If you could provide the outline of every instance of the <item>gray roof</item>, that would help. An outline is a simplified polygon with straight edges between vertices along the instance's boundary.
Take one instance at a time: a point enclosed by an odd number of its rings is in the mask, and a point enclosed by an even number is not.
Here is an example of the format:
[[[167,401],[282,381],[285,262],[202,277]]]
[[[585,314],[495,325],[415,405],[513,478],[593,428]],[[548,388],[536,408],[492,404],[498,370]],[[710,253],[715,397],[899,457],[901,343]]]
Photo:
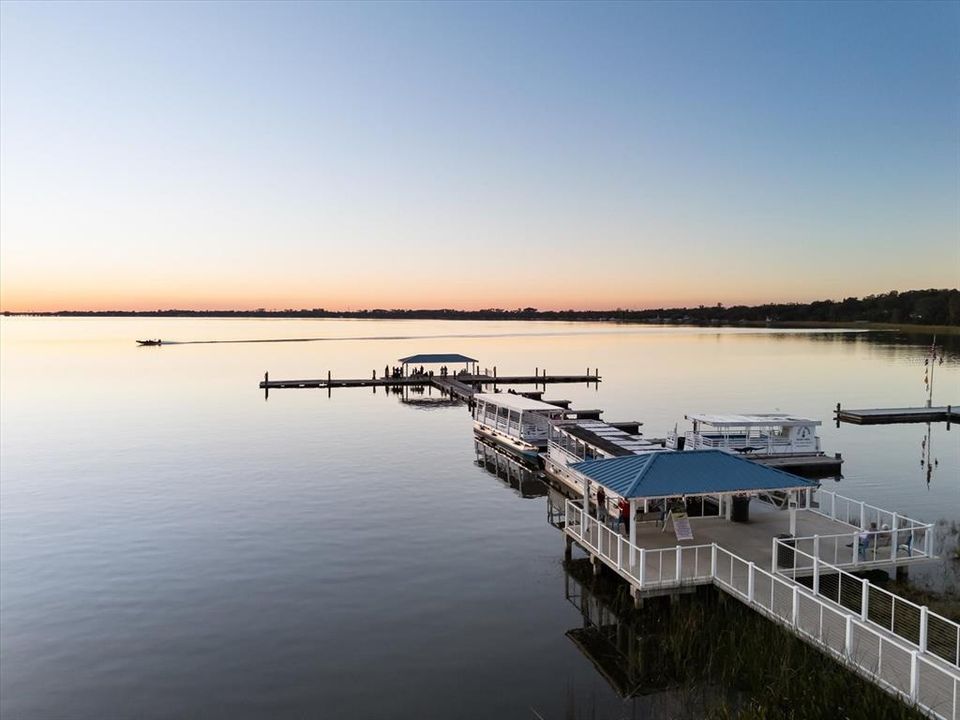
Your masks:
[[[663,451],[580,462],[569,467],[624,498],[645,497],[649,498],[759,491],[785,490],[816,487],[818,483],[717,450],[700,450],[679,452]]]
[[[463,363],[476,362],[478,360],[459,354],[419,354],[399,359],[400,363],[419,364]]]

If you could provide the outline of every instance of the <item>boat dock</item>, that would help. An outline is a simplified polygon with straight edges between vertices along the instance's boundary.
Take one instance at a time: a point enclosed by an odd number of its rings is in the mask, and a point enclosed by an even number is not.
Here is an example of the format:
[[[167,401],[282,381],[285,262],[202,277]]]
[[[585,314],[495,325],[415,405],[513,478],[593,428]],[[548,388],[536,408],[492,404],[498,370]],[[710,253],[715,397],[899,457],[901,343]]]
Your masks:
[[[603,567],[626,581],[638,607],[649,597],[678,594],[700,585],[711,585],[772,620],[868,680],[934,718],[958,720],[960,711],[960,625],[853,574],[871,568],[901,566],[933,559],[933,526],[817,488],[793,491],[788,513],[773,503],[756,503],[749,521],[733,521],[722,513],[671,521],[648,520],[645,512],[637,515],[627,534],[608,518],[605,522],[565,485],[563,495],[555,491],[548,496],[548,520],[565,534],[568,560],[573,543],[587,552],[596,573]],[[893,529],[864,543],[862,528],[867,521]],[[718,508],[729,507],[729,502],[717,495]]]
[[[404,387],[429,385],[465,401],[469,401],[484,386],[513,385],[543,385],[561,383],[576,383],[595,384],[603,380],[597,372],[581,374],[558,375],[539,374],[529,375],[500,376],[493,374],[460,374],[453,376],[432,375],[378,378],[374,370],[370,378],[333,378],[331,374],[324,378],[271,380],[267,372],[258,387],[263,390],[282,389],[384,387]],[[598,409],[580,412],[599,413]],[[559,401],[555,404],[565,403],[569,406],[569,401]]]
[[[960,414],[954,405],[931,407],[885,408],[869,409],[843,409],[838,402],[835,412],[835,417],[837,425],[841,422],[863,425],[909,423],[946,422],[949,428],[950,423],[960,420]]]

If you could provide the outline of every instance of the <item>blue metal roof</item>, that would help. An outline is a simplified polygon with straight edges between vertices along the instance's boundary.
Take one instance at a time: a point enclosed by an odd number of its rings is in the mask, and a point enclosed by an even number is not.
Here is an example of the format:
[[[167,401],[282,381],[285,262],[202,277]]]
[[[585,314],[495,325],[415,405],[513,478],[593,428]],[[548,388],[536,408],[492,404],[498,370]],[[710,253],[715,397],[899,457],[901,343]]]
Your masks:
[[[399,359],[400,363],[423,364],[452,363],[459,363],[478,362],[474,359],[460,354],[419,354]]]
[[[698,450],[678,452],[653,452],[614,458],[583,461],[569,467],[624,498],[673,496],[791,489],[817,487],[816,483],[776,469],[770,468],[719,450]]]

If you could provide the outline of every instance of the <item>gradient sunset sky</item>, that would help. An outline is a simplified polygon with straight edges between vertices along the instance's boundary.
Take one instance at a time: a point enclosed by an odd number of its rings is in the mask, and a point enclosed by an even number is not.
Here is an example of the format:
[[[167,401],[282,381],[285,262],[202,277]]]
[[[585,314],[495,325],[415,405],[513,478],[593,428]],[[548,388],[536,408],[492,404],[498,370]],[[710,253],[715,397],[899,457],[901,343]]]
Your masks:
[[[960,284],[960,3],[549,4],[545,3],[11,3],[0,3],[0,308],[11,311],[56,309],[477,307],[610,308],[806,300]]]

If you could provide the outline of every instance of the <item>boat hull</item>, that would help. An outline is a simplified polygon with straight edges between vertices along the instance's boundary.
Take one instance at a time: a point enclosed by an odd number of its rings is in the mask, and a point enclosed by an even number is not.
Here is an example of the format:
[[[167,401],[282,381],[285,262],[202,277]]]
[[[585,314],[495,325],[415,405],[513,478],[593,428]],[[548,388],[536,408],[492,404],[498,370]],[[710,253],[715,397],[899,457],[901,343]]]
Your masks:
[[[503,448],[523,461],[539,465],[540,459],[540,448],[531,444],[493,429],[482,423],[475,421],[474,426],[475,433],[491,443]]]

